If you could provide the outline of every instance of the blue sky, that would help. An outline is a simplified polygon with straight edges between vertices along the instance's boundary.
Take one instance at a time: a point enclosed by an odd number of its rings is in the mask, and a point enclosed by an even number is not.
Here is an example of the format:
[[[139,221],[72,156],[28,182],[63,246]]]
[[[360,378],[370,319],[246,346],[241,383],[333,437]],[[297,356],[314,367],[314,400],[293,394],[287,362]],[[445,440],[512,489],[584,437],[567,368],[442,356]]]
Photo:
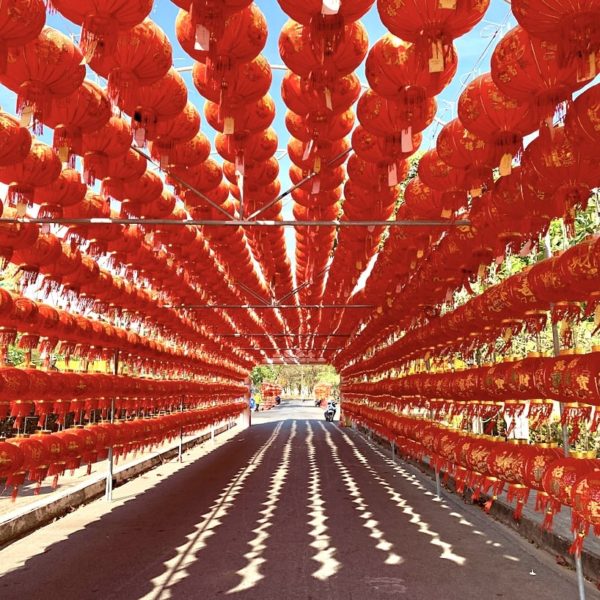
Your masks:
[[[471,32],[456,41],[459,57],[459,65],[457,75],[451,84],[438,98],[438,116],[444,123],[456,116],[456,102],[462,88],[471,78],[489,70],[491,50],[501,36],[497,36],[489,49],[485,51],[490,42],[490,37],[500,26],[502,33],[517,24],[510,12],[510,5],[502,0],[492,0],[484,20]],[[156,0],[151,17],[168,34],[173,47],[174,67],[191,66],[192,60],[179,46],[174,31],[175,18],[179,9],[169,0]],[[287,19],[276,0],[255,0],[257,4],[265,15],[269,26],[269,35],[267,45],[263,53],[271,64],[282,65],[278,50],[278,38],[281,27]],[[277,104],[278,110],[274,126],[279,136],[279,148],[285,148],[289,135],[284,124],[285,106],[281,100],[279,91],[284,71],[274,70],[271,93]],[[363,20],[369,34],[370,44],[378,40],[386,31],[380,21],[375,4]],[[56,14],[48,15],[47,24],[69,34],[78,35],[80,28]],[[0,104],[5,111],[15,114],[15,97],[13,93],[0,86]],[[196,104],[201,113],[204,101],[194,88],[190,73],[183,73],[188,86],[190,100]],[[288,171],[290,164],[285,156],[281,162],[280,177],[283,189],[289,187]],[[432,126],[425,134],[422,149],[432,148],[437,127]],[[289,252],[293,257],[293,230],[288,228],[286,237],[289,243]],[[203,120],[202,130],[212,140],[215,134]],[[284,216],[291,219],[291,201],[284,206]],[[359,68],[359,76],[364,83],[364,64]],[[41,136],[49,141],[49,132]],[[89,78],[97,80],[94,74],[90,73]]]

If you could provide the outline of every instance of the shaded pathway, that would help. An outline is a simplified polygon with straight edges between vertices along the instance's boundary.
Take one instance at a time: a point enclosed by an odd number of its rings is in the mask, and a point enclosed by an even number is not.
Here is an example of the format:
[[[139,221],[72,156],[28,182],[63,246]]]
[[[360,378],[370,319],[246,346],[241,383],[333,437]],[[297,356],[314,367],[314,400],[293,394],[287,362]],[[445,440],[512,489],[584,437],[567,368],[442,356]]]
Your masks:
[[[431,492],[431,483],[391,460],[355,433],[324,422],[320,410],[300,405],[284,405],[255,419],[256,424],[219,448],[155,484],[142,494],[99,514],[96,502],[0,551],[0,596],[3,600],[59,597],[63,599],[175,599],[229,597],[244,600],[340,599],[441,598],[445,600],[480,598],[576,598],[576,586],[573,574],[554,565],[550,557],[532,547],[473,507],[460,504],[456,496],[438,502]],[[84,529],[75,528],[90,513]],[[119,490],[125,497],[131,482]],[[57,542],[57,531],[67,537]]]

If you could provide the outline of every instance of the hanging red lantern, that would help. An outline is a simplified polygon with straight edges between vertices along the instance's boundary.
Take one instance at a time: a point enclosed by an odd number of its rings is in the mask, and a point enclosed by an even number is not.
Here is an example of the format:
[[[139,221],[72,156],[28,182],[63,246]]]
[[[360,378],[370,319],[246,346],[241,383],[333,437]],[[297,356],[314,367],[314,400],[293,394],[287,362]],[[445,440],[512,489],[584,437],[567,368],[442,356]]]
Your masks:
[[[293,112],[300,115],[305,115],[310,112],[316,112],[338,114],[350,109],[359,97],[361,89],[360,81],[354,72],[336,79],[328,87],[322,88],[315,87],[307,80],[289,70],[283,78],[281,89],[282,98],[287,107]]]
[[[335,7],[335,1],[332,6],[328,6],[321,0],[308,0],[305,2],[299,3],[292,0],[278,0],[279,4],[285,13],[293,20],[306,25],[313,25],[318,28],[313,30],[313,33],[319,33],[324,25],[331,23],[331,28],[335,22],[349,23],[356,21],[364,16],[373,4],[374,0],[356,0],[352,2],[345,1],[338,3],[338,7]],[[315,22],[322,24],[317,26]]]
[[[600,120],[600,85],[594,85],[578,96],[567,112],[565,120],[565,132],[571,142],[584,157],[590,159],[597,159],[600,154],[600,129],[597,124]]]
[[[126,32],[143,21],[149,14],[152,8],[153,0],[112,0],[108,2],[100,2],[96,0],[52,0],[53,7],[69,20],[82,27],[80,44],[87,57],[96,53],[110,52],[114,46],[116,39],[120,32]]]
[[[108,80],[108,96],[115,103],[129,101],[129,93],[134,91],[139,86],[147,86],[155,83],[167,74],[172,65],[172,49],[166,34],[152,21],[148,19],[128,30],[119,32],[118,36],[110,53],[103,53],[97,46],[89,61],[90,67],[100,75]]]
[[[26,128],[20,126],[18,121],[10,115],[0,111],[0,166],[6,166],[21,162],[26,158],[30,151],[32,140],[30,133]]]
[[[557,44],[561,61],[566,62],[576,59],[580,60],[582,64],[588,63],[584,68],[584,73],[593,77],[596,73],[595,67],[589,68],[589,63],[594,64],[594,54],[600,50],[600,4],[595,0],[581,0],[575,3],[553,2],[539,2],[535,0],[518,0],[512,5],[512,10],[519,24],[531,35],[541,40],[547,40]]]
[[[112,116],[106,124],[97,130],[90,133],[84,133],[82,137],[82,148],[84,160],[84,180],[89,185],[93,184],[97,177],[108,177],[108,168],[110,159],[121,157],[129,151],[132,140],[132,134],[130,126],[121,117]]]
[[[415,45],[398,38],[391,34],[387,34],[373,45],[367,58],[365,69],[367,80],[372,89],[381,96],[394,100],[402,95],[414,104],[422,104],[426,102],[427,98],[435,96],[442,92],[451,81],[456,73],[458,58],[453,44],[448,47],[445,59],[433,70],[423,68],[423,58],[419,53]]]
[[[395,35],[404,40],[414,43],[425,60],[433,61],[429,63],[429,70],[443,69],[444,58],[448,53],[453,40],[467,33],[481,21],[489,5],[489,0],[473,3],[466,0],[459,0],[449,3],[443,3],[438,0],[419,0],[409,5],[400,4],[399,0],[378,0],[377,8],[383,24]]]
[[[350,110],[333,117],[326,113],[311,113],[304,118],[290,111],[286,112],[285,121],[286,127],[292,136],[304,142],[323,140],[337,140],[346,137],[352,130],[355,120],[354,112]]]
[[[228,116],[221,115],[220,105],[210,102],[206,102],[204,107],[205,117],[208,122],[215,130],[228,135],[234,134],[243,135],[249,135],[268,128],[274,120],[275,114],[275,105],[273,100],[268,94],[256,102],[245,106]]]
[[[50,185],[59,177],[61,170],[61,162],[57,155],[52,148],[40,142],[34,141],[31,146],[29,153],[23,161],[12,165],[0,167],[0,180],[9,186],[8,195],[8,200],[12,205],[29,204],[33,203],[33,195],[35,187],[41,187]]]
[[[408,158],[418,150],[422,141],[422,133],[413,133],[411,138],[401,135],[389,135],[382,137],[372,134],[360,125],[354,129],[352,136],[352,147],[357,156],[366,161],[381,164],[388,163],[394,160],[403,160]]]
[[[464,182],[465,174],[463,170],[452,167],[443,161],[439,156],[436,150],[429,150],[421,158],[419,162],[418,173],[421,180],[427,185],[432,188],[444,192],[442,197],[445,210],[453,211],[465,205],[467,201],[465,181]]]
[[[367,90],[361,97],[357,106],[357,116],[362,126],[371,133],[383,137],[395,134],[403,134],[406,139],[406,144],[409,145],[413,133],[422,131],[433,122],[437,106],[435,99],[429,97],[423,105],[414,105],[409,102],[405,102],[402,96],[397,100],[391,100],[383,98],[371,90]]]
[[[17,446],[22,453],[23,460],[18,470],[13,471],[6,481],[6,486],[13,488],[11,496],[14,502],[17,496],[19,488],[25,483],[26,476],[31,472],[35,472],[41,464],[48,463],[48,456],[45,448],[39,441],[34,438],[26,436],[20,436],[13,438],[9,438],[8,443]]]
[[[187,103],[187,88],[185,82],[176,70],[172,68],[157,81],[147,85],[135,86],[126,96],[119,98],[118,106],[133,118],[131,122],[136,142],[141,145],[145,144],[146,137],[155,137],[152,131],[160,121],[176,117],[185,107]]]
[[[161,121],[157,124],[153,131],[149,133],[148,138],[160,146],[161,149],[169,149],[173,144],[188,141],[194,137],[199,132],[200,124],[200,116],[198,111],[192,103],[188,102],[182,112],[172,119]]]
[[[2,3],[0,7],[0,72],[4,72],[6,65],[8,48],[22,46],[34,40],[40,33],[45,23],[45,6],[43,0],[10,0]]]
[[[17,94],[17,112],[29,123],[32,119],[35,126],[44,121],[44,115],[51,106],[52,98],[66,96],[74,92],[83,82],[85,75],[85,68],[82,55],[78,48],[62,33],[49,27],[44,27],[36,39],[22,46],[9,48],[6,71],[0,74],[0,82]]]
[[[340,77],[348,75],[356,70],[365,57],[368,49],[368,36],[365,27],[359,22],[348,23],[344,25],[342,37],[339,43],[334,45],[328,44],[323,45],[323,39],[311,37],[311,28],[290,20],[284,24],[279,39],[279,51],[283,61],[289,69],[301,77],[310,80],[319,86],[327,87]]]
[[[543,524],[543,528],[548,530],[552,529],[553,514],[560,511],[561,505],[572,506],[572,495],[573,487],[578,479],[597,468],[600,463],[595,459],[595,453],[579,452],[572,451],[568,457],[558,459],[548,465],[543,477],[543,488],[550,500],[546,513],[546,518]]]
[[[62,161],[66,163],[73,154],[81,154],[81,136],[83,132],[91,132],[95,131],[107,123],[111,115],[111,108],[108,99],[102,90],[95,84],[86,80],[70,95],[54,100],[44,116],[45,123],[54,129],[53,146],[58,152]]]
[[[231,162],[236,162],[240,156],[248,156],[255,161],[263,161],[273,156],[277,150],[278,144],[278,138],[274,128],[268,128],[249,136],[242,136],[238,139],[235,135],[226,135],[219,132],[215,138],[215,148],[224,160]]]
[[[224,111],[232,112],[250,103],[255,102],[268,93],[272,80],[272,74],[269,62],[261,55],[260,55],[251,61],[232,65],[232,67],[221,74],[214,74],[205,63],[196,62],[192,72],[192,76],[195,87],[203,97],[220,105]]]
[[[522,28],[518,26],[506,34],[495,48],[491,58],[491,75],[495,83],[503,93],[523,103],[532,105],[539,122],[545,122],[547,126],[552,126],[552,120],[559,105],[569,101],[573,92],[584,85],[587,81],[579,79],[575,62],[562,65],[558,59],[558,49],[555,44],[532,37]]]
[[[192,166],[203,162],[209,158],[211,148],[210,142],[203,133],[198,133],[195,137],[188,141],[174,145],[171,149],[161,152],[161,147],[151,142],[150,149],[152,157],[159,160],[160,164],[163,169],[173,166]]]
[[[469,131],[490,143],[496,148],[500,157],[500,174],[505,175],[510,173],[513,156],[518,155],[522,148],[522,140],[524,136],[535,130],[538,125],[536,116],[529,103],[506,96],[497,86],[489,73],[480,76],[470,82],[460,96],[458,104],[458,115],[464,127]]]
[[[81,181],[80,173],[74,169],[63,169],[57,179],[49,185],[42,187],[37,187],[34,192],[34,202],[41,205],[38,213],[38,217],[62,217],[62,207],[75,205],[83,201],[87,188]]]
[[[553,193],[554,198],[570,221],[574,218],[573,212],[576,207],[585,208],[589,199],[590,190],[598,185],[600,181],[594,162],[581,157],[577,148],[566,135],[564,127],[554,128],[553,136],[540,136],[531,142],[523,154],[522,167],[524,172],[534,174],[538,185],[541,189]]]
[[[175,26],[177,38],[185,52],[199,62],[212,62],[217,71],[234,63],[241,63],[253,60],[265,47],[267,36],[267,25],[264,15],[254,3],[244,2],[251,5],[228,10],[223,3],[212,3],[211,10],[204,10],[187,12],[183,10],[178,13]]]
[[[493,184],[492,168],[498,164],[500,158],[497,153],[497,148],[469,131],[465,128],[459,119],[454,119],[442,127],[436,141],[436,147],[439,158],[451,166],[465,171],[464,176],[464,184],[471,191],[472,195],[480,195],[482,188],[490,189]]]

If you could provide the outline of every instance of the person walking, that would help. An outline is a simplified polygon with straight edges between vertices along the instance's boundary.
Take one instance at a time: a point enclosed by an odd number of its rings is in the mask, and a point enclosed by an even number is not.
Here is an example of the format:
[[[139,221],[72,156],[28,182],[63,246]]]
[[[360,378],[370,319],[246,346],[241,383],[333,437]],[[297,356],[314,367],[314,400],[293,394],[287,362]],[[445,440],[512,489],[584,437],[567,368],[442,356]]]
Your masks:
[[[258,412],[260,409],[260,405],[262,402],[262,398],[260,392],[256,392],[254,396],[255,406],[255,412]]]

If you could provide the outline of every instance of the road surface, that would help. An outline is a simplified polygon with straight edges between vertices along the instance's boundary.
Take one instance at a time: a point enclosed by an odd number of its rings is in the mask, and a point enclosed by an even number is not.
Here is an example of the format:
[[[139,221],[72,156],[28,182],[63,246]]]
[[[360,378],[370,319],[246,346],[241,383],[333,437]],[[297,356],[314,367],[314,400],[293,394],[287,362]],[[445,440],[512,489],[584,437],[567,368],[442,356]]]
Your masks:
[[[0,551],[0,599],[5,600],[167,599],[304,600],[472,599],[543,600],[578,598],[574,575],[500,524],[451,495],[440,502],[435,498],[430,480],[400,462],[396,465],[357,433],[323,421],[322,411],[308,405],[286,403],[266,413],[253,414],[253,426],[204,456],[179,467],[164,466],[116,490],[114,505],[98,500]]]

